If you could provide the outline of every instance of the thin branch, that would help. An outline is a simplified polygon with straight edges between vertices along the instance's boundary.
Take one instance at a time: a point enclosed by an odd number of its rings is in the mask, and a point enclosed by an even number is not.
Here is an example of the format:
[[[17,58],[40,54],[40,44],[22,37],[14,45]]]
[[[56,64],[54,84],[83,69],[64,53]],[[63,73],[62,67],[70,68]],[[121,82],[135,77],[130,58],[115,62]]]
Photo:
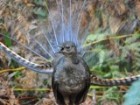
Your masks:
[[[130,37],[135,34],[131,34],[129,35],[124,35],[111,37],[109,35],[107,38],[100,40],[95,41],[88,44],[84,46],[84,48],[92,46],[103,41],[114,39],[122,39],[128,37]]]
[[[13,88],[13,91],[53,91],[51,89],[47,88]]]
[[[20,68],[8,69],[0,70],[0,74],[11,71],[20,71],[25,70],[25,67],[18,67]]]

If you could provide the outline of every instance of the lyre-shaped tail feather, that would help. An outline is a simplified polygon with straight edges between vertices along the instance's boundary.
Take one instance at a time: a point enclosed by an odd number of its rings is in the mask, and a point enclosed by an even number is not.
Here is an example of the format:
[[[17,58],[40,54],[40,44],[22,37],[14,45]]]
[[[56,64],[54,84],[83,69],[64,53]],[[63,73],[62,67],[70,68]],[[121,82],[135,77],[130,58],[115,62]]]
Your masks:
[[[128,77],[116,79],[103,79],[96,77],[95,76],[91,77],[91,85],[95,85],[104,86],[116,86],[125,85],[129,85],[133,82],[140,79],[140,75],[138,75],[134,76]]]
[[[36,72],[41,73],[51,74],[53,71],[50,63],[49,63],[45,65],[43,65],[37,64],[27,60],[24,58],[20,56],[11,50],[2,43],[0,41],[0,48],[8,55],[17,62],[22,65]],[[45,68],[43,67],[46,66]]]

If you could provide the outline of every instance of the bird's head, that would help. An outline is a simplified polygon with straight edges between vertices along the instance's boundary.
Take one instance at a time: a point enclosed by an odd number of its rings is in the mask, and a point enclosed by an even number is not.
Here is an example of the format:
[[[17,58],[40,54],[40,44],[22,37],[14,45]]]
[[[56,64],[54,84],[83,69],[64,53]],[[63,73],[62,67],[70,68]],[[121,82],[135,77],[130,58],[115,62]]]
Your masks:
[[[61,53],[66,56],[73,56],[77,54],[77,50],[76,46],[73,42],[69,41],[67,41],[63,43],[60,47],[60,53]]]

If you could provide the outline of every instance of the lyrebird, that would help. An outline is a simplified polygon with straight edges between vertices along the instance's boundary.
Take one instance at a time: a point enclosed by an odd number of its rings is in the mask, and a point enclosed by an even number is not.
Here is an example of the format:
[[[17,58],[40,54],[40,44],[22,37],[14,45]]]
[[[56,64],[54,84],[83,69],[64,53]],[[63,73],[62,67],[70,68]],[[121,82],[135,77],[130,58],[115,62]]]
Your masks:
[[[44,32],[45,28],[43,27],[40,29],[43,30],[41,34],[43,36],[30,36],[30,41],[31,39],[33,43],[37,43],[36,44],[34,48],[40,48],[36,50],[42,50],[40,51],[41,52],[33,50],[31,47],[23,46],[35,54],[42,57],[46,59],[51,59],[51,61],[49,62],[44,62],[44,64],[38,64],[25,59],[11,50],[2,43],[0,41],[0,47],[3,51],[17,62],[26,67],[36,72],[41,73],[52,74],[52,86],[54,94],[55,97],[58,104],[63,105],[78,105],[86,100],[87,93],[90,86],[91,85],[95,85],[114,86],[123,85],[131,83],[136,80],[140,78],[140,75],[121,79],[116,79],[111,80],[107,79],[101,79],[90,73],[90,69],[84,57],[86,54],[84,49],[82,45],[83,45],[85,39],[88,34],[88,30],[79,32],[80,28],[81,20],[81,13],[77,14],[77,11],[81,12],[87,4],[86,0],[84,0],[82,5],[78,8],[78,5],[76,5],[76,10],[72,10],[72,0],[70,0],[67,4],[67,1],[61,0],[60,1],[56,0],[57,1],[58,11],[59,14],[55,14],[59,17],[58,18],[59,21],[57,21],[56,17],[52,18],[53,17],[50,10],[48,10],[48,11],[50,15],[50,23],[52,27],[52,33],[44,34],[47,32]],[[89,26],[85,26],[85,27],[81,29],[85,29]],[[70,8],[65,8],[68,6]],[[3,36],[5,35],[0,34]],[[42,42],[40,41],[43,40]],[[43,41],[45,40],[46,42]]]

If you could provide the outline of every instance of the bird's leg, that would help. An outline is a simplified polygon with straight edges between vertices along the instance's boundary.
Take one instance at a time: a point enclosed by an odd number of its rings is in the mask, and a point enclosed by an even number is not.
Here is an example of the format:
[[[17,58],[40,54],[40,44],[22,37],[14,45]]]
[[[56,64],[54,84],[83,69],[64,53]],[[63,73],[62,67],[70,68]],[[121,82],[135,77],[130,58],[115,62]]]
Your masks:
[[[76,95],[74,94],[70,96],[70,105],[79,105],[75,103],[76,101]]]
[[[69,105],[70,101],[69,100],[69,96],[65,96],[65,100],[64,100],[66,105]]]

